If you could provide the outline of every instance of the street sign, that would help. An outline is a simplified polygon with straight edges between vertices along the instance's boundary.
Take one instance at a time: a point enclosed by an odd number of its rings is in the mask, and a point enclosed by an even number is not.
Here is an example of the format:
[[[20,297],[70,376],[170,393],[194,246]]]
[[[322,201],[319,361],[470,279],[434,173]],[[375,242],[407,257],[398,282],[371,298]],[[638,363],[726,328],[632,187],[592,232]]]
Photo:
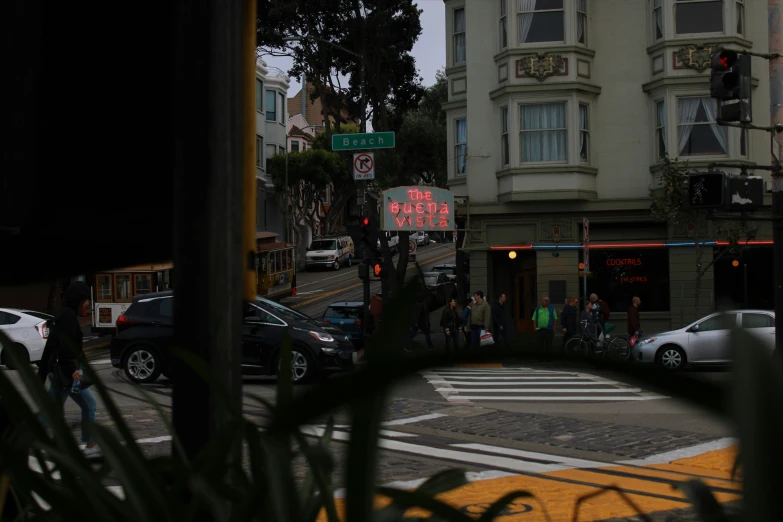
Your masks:
[[[409,239],[409,253],[408,257],[410,262],[412,262],[416,261],[417,247],[417,241],[414,239]]]
[[[371,149],[395,148],[395,132],[377,132],[375,133],[349,134],[332,134],[332,151],[341,151]]]
[[[353,169],[353,176],[354,180],[375,180],[374,171],[374,153],[358,153],[354,154]]]
[[[586,217],[583,220],[583,244],[588,245],[589,243],[589,221]]]

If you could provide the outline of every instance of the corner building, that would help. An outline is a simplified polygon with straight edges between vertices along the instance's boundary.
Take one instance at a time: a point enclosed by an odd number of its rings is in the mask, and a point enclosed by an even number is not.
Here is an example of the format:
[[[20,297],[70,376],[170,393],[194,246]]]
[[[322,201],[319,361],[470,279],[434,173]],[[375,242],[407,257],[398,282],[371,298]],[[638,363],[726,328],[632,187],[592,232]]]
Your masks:
[[[647,332],[680,327],[724,304],[736,307],[772,308],[772,256],[770,223],[758,223],[758,234],[739,259],[727,256],[714,263],[703,279],[697,312],[694,294],[697,268],[693,231],[706,243],[700,263],[707,267],[719,251],[721,238],[710,220],[678,227],[654,221],[650,211],[649,188],[655,188],[663,157],[685,159],[693,169],[705,169],[713,161],[770,164],[769,134],[716,125],[716,102],[709,97],[709,55],[717,47],[767,52],[767,3],[728,0],[445,0],[447,63],[449,98],[446,105],[449,155],[448,187],[453,191],[466,230],[465,249],[469,253],[471,290],[482,289],[492,301],[505,292],[510,325],[519,333],[534,330],[530,318],[541,297],[548,295],[559,311],[567,295],[583,297],[580,271],[583,218],[589,219],[590,265],[587,294],[595,292],[610,305],[617,333],[625,332],[625,311],[633,295],[642,298],[642,325]],[[768,61],[753,57],[753,115],[755,125],[769,125]],[[769,172],[754,171],[765,179],[765,205],[770,205]]]

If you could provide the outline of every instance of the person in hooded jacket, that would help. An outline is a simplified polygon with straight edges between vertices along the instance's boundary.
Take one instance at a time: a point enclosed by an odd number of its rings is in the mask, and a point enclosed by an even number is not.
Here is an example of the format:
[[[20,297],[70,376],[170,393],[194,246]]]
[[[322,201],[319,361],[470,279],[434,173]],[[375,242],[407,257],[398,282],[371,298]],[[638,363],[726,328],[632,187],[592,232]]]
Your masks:
[[[83,388],[77,393],[72,392],[73,381],[82,381],[83,374],[82,369],[86,361],[83,350],[83,336],[78,317],[87,315],[91,298],[89,288],[84,282],[74,281],[63,293],[63,306],[48,323],[49,334],[39,366],[39,377],[44,385],[48,376],[50,380],[49,395],[54,399],[58,398],[64,403],[69,397],[81,408],[81,438],[85,446],[85,455],[97,455],[98,449],[90,434],[89,428],[91,423],[94,423],[97,404],[92,391],[88,388]],[[61,370],[55,371],[53,367],[55,362]]]

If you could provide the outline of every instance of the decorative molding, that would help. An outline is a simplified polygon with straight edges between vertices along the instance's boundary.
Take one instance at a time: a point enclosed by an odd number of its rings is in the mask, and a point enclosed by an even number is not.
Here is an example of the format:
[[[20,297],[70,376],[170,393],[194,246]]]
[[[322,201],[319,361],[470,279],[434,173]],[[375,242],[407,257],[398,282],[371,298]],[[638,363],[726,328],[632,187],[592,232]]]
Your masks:
[[[664,54],[659,54],[651,57],[652,71],[653,75],[657,74],[661,72],[664,72],[665,68]]]
[[[549,95],[555,96],[564,95],[569,95],[574,92],[594,98],[601,93],[601,87],[581,79],[574,82],[552,82],[546,85],[535,83],[504,85],[490,92],[490,99],[495,100],[501,97],[512,94],[535,93],[545,92]]]
[[[649,55],[656,54],[660,51],[667,48],[675,48],[683,46],[704,44],[703,38],[697,37],[691,37],[689,38],[681,38],[664,40],[647,47],[647,52]],[[753,46],[753,42],[744,38],[733,36],[714,36],[709,38],[713,43],[731,47],[743,47],[751,51]]]
[[[577,71],[576,69],[577,76],[587,78],[591,78],[591,64],[589,60],[577,59]]]
[[[580,174],[594,176],[598,176],[598,169],[594,167],[590,167],[582,165],[575,165],[564,163],[555,165],[534,165],[515,167],[508,167],[496,172],[496,177],[500,178],[508,176],[541,174],[549,174],[553,175],[562,174]]]
[[[558,54],[554,54],[546,53],[537,53],[526,56],[516,62],[517,66],[517,77],[527,76],[535,78],[541,82],[563,70],[563,74],[567,74],[567,59]]]
[[[445,73],[447,77],[448,77],[454,74],[465,73],[467,72],[467,67],[464,63],[459,65],[445,68]]]
[[[675,57],[674,68],[678,68],[677,63],[682,64],[681,68],[693,69],[700,73],[705,71],[710,68],[711,62],[711,57],[712,53],[723,49],[723,45],[710,43],[702,44],[690,44],[677,50],[674,54]]]
[[[508,80],[509,79],[508,68],[508,62],[506,62],[499,65],[498,66],[498,83],[502,83]]]
[[[536,46],[536,52],[543,53],[548,53],[564,55],[569,54],[573,54],[590,58],[594,58],[596,54],[594,50],[586,48],[583,46],[574,46],[566,45],[554,46],[550,45],[544,47]],[[509,57],[523,57],[531,54],[531,50],[527,48],[511,48],[503,51],[493,56],[494,62],[499,62]]]
[[[452,79],[451,84],[452,95],[465,94],[467,91],[467,77],[462,77],[460,78],[456,78]]]
[[[560,226],[560,235],[559,240],[569,241],[570,240],[575,240],[573,222],[569,220],[568,221],[552,219],[542,219],[540,222],[540,227],[539,238],[542,240],[549,240],[554,241],[554,226]]]

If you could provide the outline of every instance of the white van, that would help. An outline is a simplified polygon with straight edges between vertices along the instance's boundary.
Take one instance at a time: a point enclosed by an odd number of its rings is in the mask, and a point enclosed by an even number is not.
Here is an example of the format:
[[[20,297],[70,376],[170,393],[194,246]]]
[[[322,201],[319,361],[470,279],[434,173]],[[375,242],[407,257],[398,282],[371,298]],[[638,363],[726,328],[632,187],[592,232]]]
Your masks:
[[[305,269],[308,270],[319,267],[324,268],[332,268],[339,271],[341,265],[352,266],[352,260],[355,254],[354,242],[350,236],[330,236],[328,237],[319,237],[313,240],[306,253],[306,258]]]

